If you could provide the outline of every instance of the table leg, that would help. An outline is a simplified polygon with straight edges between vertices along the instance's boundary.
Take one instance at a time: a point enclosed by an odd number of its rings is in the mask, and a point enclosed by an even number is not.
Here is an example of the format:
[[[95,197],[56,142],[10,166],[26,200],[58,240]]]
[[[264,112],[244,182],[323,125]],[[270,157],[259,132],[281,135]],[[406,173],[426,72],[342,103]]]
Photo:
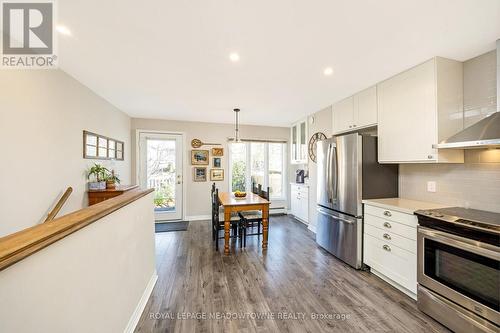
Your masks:
[[[227,255],[229,254],[229,248],[230,230],[230,226],[231,212],[229,208],[225,206],[224,211],[224,254]]]
[[[263,232],[262,249],[265,250],[267,249],[268,245],[268,233],[269,213],[269,207],[268,205],[264,205],[262,208],[262,218]]]

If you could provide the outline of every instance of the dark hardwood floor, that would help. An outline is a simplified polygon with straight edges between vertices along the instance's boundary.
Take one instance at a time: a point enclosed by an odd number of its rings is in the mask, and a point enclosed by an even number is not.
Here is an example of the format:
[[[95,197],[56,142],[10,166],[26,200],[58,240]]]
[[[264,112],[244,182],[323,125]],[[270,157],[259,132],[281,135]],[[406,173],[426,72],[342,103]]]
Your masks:
[[[222,249],[216,253],[210,234],[210,222],[191,222],[187,231],[156,234],[157,267],[159,278],[135,332],[396,332],[450,332],[441,325],[418,310],[414,301],[372,274],[354,270],[317,246],[312,233],[302,224],[287,216],[271,217],[268,249],[264,254],[261,249],[261,239],[254,236],[248,238],[246,249],[240,250],[236,243],[232,244],[231,255],[224,257]]]

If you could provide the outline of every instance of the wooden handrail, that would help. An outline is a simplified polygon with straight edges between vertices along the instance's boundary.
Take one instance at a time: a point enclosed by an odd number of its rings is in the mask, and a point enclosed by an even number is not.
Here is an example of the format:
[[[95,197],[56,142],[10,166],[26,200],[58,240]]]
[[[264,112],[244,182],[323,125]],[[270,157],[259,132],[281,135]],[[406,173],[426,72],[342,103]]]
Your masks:
[[[73,190],[72,187],[68,187],[53,209],[48,215],[44,222],[48,222],[53,220],[59,212],[69,197]]]
[[[86,208],[71,213],[58,218],[49,223],[43,223],[20,231],[4,237],[0,238],[0,271],[42,249],[88,225],[154,191],[154,189],[138,190],[132,190],[116,197]]]

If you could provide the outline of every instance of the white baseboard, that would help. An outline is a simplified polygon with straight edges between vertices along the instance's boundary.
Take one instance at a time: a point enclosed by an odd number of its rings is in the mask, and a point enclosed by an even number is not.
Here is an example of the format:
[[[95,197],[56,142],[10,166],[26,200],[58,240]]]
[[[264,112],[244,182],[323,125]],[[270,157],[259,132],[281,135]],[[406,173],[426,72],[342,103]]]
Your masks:
[[[157,272],[155,270],[149,281],[132,315],[123,333],[133,333],[139,321],[147,303],[150,297],[158,278]]]
[[[271,207],[269,210],[269,214],[272,215],[276,215],[287,214],[287,211],[285,207]]]
[[[185,220],[188,221],[198,221],[207,220],[211,220],[211,215],[197,215],[193,216],[186,216]]]

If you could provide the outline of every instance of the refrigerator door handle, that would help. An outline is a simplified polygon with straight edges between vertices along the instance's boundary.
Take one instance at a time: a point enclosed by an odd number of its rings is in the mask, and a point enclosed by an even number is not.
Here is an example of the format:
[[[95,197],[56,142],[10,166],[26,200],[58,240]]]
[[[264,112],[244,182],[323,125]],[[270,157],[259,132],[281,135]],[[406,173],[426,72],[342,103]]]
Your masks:
[[[357,221],[353,220],[348,220],[336,215],[334,215],[321,208],[317,208],[317,211],[322,214],[330,217],[334,219],[339,220],[346,223],[351,224],[353,224]]]
[[[326,184],[327,198],[329,203],[333,202],[332,201],[332,198],[330,189],[331,179],[331,172],[330,157],[332,144],[329,144],[327,149],[326,164]]]
[[[335,174],[332,176],[334,176],[333,183],[331,180],[330,183],[330,187],[332,187],[332,191],[331,189],[332,195],[332,201],[335,202],[337,201],[338,181],[338,166],[337,151],[335,147],[330,153],[330,172]],[[332,169],[333,164],[335,167],[335,169]],[[332,178],[331,176],[330,179]]]

